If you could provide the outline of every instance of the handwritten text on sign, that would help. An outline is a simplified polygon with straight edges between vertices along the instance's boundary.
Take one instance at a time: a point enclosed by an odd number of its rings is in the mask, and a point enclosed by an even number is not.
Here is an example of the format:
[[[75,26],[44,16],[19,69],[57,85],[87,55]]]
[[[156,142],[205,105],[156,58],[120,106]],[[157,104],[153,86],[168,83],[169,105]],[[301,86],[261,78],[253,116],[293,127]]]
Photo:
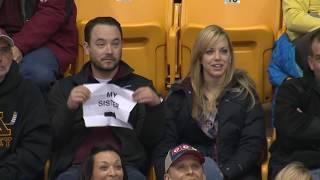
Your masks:
[[[129,116],[131,111],[136,104],[132,97],[133,91],[128,90],[120,87],[113,84],[98,83],[96,84],[84,84],[89,89],[91,93],[90,97],[83,105],[83,114],[85,122],[86,127],[112,126],[122,127],[129,128],[133,128],[128,122]]]

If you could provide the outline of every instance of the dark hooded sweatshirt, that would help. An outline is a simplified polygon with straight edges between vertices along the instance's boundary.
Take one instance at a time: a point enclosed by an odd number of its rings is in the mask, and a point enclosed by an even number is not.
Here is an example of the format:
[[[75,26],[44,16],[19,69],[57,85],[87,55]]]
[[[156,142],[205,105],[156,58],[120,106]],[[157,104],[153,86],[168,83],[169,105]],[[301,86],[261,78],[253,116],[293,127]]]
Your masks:
[[[33,179],[37,174],[43,170],[44,164],[49,156],[51,140],[51,133],[47,111],[40,90],[31,83],[22,79],[19,73],[18,66],[16,63],[12,63],[9,71],[4,80],[0,84],[0,174],[1,180],[29,179]]]

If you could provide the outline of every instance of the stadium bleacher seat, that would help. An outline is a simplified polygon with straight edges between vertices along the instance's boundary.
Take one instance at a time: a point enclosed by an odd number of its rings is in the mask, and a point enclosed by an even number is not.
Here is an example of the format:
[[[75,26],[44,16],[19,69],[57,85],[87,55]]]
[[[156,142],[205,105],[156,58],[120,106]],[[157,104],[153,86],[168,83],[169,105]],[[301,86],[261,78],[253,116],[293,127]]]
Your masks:
[[[252,0],[244,0],[237,4],[228,4],[223,1],[202,0],[201,2],[192,0],[182,0],[181,7],[181,15],[180,26],[181,30],[179,40],[179,57],[177,65],[180,72],[176,72],[182,77],[185,77],[189,71],[191,55],[191,50],[194,40],[201,29],[210,24],[216,24],[224,28],[230,36],[232,42],[234,47],[235,57],[235,63],[236,67],[246,70],[250,76],[256,83],[257,91],[262,103],[265,103],[264,107],[270,107],[270,103],[272,99],[272,88],[268,76],[267,69],[270,60],[273,43],[279,36],[283,32],[281,10],[281,0],[262,0],[258,1]],[[268,158],[266,158],[262,166],[262,179],[267,180],[267,174]],[[266,124],[269,125],[272,118],[266,118]],[[272,138],[269,134],[267,139],[270,145]],[[270,113],[270,110],[265,110],[266,115]]]
[[[75,66],[75,72],[79,71],[84,63],[88,61],[88,57],[84,54],[83,46],[84,38],[83,29],[88,20],[98,16],[111,16],[117,19],[122,25],[124,37],[123,52],[123,59],[136,70],[135,72],[150,79],[154,82],[156,88],[163,94],[166,90],[165,86],[166,75],[168,74],[167,61],[175,61],[169,58],[175,58],[172,51],[167,51],[167,49],[171,49],[176,43],[175,30],[171,29],[173,24],[173,19],[174,5],[173,0],[160,1],[138,0],[111,0],[113,1],[99,0],[92,1],[84,0],[77,0],[78,16],[77,15],[79,34],[79,54],[77,62]],[[169,37],[168,32],[172,32]],[[170,48],[166,47],[171,44]]]
[[[245,0],[238,4],[226,4],[222,1],[203,0],[200,2],[192,0],[183,0],[181,7],[181,25],[180,48],[180,57],[178,66],[181,68],[181,75],[182,77],[186,76],[190,65],[190,52],[194,41],[199,31],[204,27],[210,24],[216,24],[225,28],[225,29],[230,36],[234,46],[236,62],[236,66],[247,71],[256,84],[258,93],[263,103],[264,102],[270,102],[272,95],[271,85],[269,83],[266,70],[270,59],[273,42],[278,33],[281,24],[280,19],[281,5],[279,0],[262,0],[258,1],[252,0]]]
[[[167,89],[176,79],[180,79],[186,76],[190,66],[190,55],[192,46],[197,34],[201,29],[210,24],[216,24],[223,27],[231,37],[234,47],[236,62],[236,66],[247,71],[250,76],[255,82],[257,87],[257,91],[263,103],[267,103],[271,102],[272,94],[272,89],[268,79],[267,70],[270,58],[273,43],[283,31],[281,11],[281,0],[262,0],[258,1],[250,0],[243,0],[238,4],[225,4],[223,0],[216,1],[212,0],[203,0],[199,1],[191,0],[181,0],[181,3],[174,3],[174,0],[159,0],[155,1],[145,0],[75,0],[78,10],[79,52],[77,63],[72,67],[75,72],[79,71],[84,63],[88,61],[88,57],[84,52],[83,46],[84,38],[83,29],[88,20],[98,16],[112,16],[119,20],[123,28],[124,36],[124,40],[123,59],[135,69],[137,73],[153,80],[156,88],[164,95]],[[263,180],[266,180],[267,166],[267,159],[262,168],[263,174]],[[154,168],[149,170],[149,180],[155,180]],[[268,145],[271,141],[268,139]]]

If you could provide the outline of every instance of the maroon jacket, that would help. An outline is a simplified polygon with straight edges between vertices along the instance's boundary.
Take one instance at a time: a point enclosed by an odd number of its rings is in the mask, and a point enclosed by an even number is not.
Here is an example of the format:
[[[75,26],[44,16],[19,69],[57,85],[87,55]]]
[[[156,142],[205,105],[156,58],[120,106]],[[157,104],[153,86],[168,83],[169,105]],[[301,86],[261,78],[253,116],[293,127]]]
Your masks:
[[[73,0],[49,0],[43,4],[38,0],[13,0],[15,1],[19,1],[20,11],[19,17],[21,17],[24,24],[21,27],[20,31],[16,32],[6,32],[12,35],[16,46],[25,54],[35,49],[45,46],[52,50],[59,60],[60,72],[64,72],[68,67],[71,64],[75,62],[77,54],[77,45],[78,37],[76,23],[76,6]],[[18,12],[14,10],[4,11],[4,8],[9,8],[5,4],[5,0],[0,0],[0,11],[10,13]],[[4,27],[0,27],[7,31],[10,30],[11,26],[17,26],[16,22],[7,22]],[[5,17],[0,15],[0,20],[4,18],[8,21],[8,13]],[[12,15],[16,17],[18,15]]]

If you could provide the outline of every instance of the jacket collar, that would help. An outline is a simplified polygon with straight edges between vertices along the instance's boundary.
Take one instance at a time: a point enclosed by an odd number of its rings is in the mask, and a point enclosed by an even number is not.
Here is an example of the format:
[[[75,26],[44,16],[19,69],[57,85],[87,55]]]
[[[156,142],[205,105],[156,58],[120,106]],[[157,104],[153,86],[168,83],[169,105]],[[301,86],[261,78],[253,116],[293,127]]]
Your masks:
[[[88,82],[92,82],[92,79],[94,79],[91,68],[91,63],[90,61],[85,64],[80,72],[73,77],[75,77],[74,79],[77,85],[78,84],[83,84]],[[134,72],[134,69],[129,66],[128,64],[121,60],[119,63],[119,67],[116,74],[115,75],[112,79],[111,82],[117,81],[122,79],[126,77]]]
[[[176,82],[178,83],[173,84],[171,90],[172,92],[183,91],[188,94],[192,94],[193,90],[191,82],[191,78],[189,77],[184,78],[183,80]]]
[[[313,89],[319,94],[320,94],[320,80],[314,79],[314,80],[311,84]]]
[[[5,78],[0,84],[0,96],[9,92],[17,88],[17,87],[20,83],[22,79],[22,78],[19,72],[19,68],[18,64],[17,64],[13,61],[8,72],[5,77]]]
[[[192,97],[187,95],[192,95],[194,92],[192,87],[191,78],[189,77],[187,77],[180,81],[174,84],[170,90],[169,95],[173,93],[183,93],[188,96],[186,97]],[[217,102],[218,101],[222,100],[223,98],[227,98],[230,100],[233,98],[237,98],[238,96],[239,89],[237,87],[239,86],[234,82],[236,81],[232,81],[225,89],[218,98]]]

